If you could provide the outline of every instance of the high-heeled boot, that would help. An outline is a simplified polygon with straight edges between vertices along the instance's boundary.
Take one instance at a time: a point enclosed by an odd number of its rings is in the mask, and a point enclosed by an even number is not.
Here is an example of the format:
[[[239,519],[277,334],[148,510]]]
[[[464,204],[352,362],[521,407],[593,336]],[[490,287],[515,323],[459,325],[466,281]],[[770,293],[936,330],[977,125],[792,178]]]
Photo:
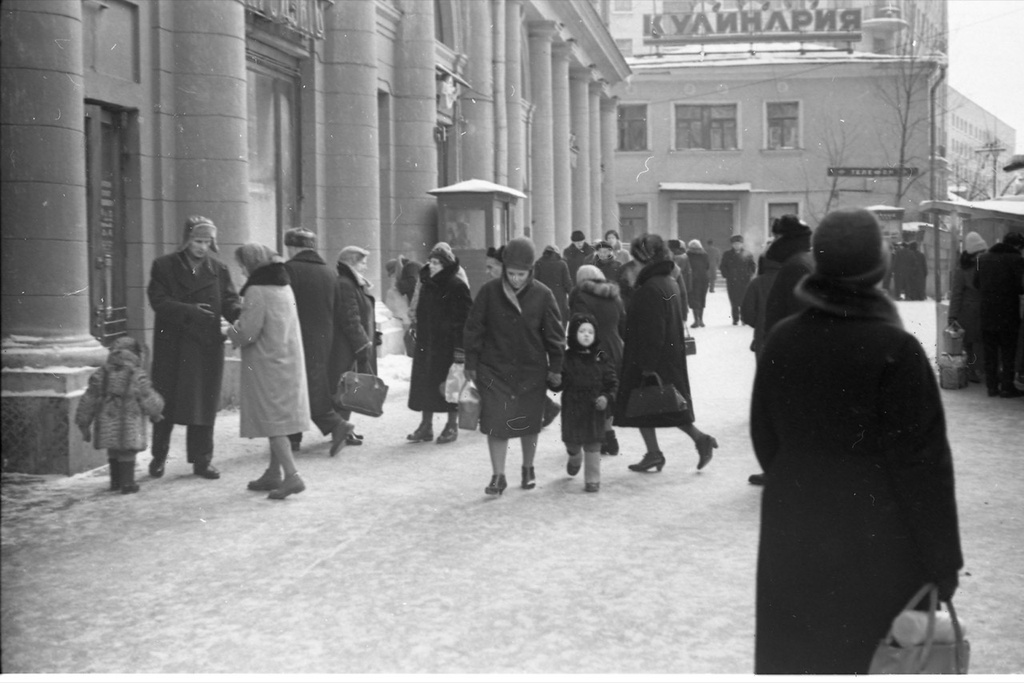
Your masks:
[[[535,488],[536,484],[534,467],[522,467],[522,479],[521,488],[529,490]]]
[[[485,489],[485,493],[489,495],[501,495],[507,487],[507,482],[504,474],[493,475],[488,486]]]
[[[655,451],[645,454],[640,462],[628,466],[629,469],[636,472],[647,472],[651,469],[655,467],[659,473],[667,462],[661,451]]]

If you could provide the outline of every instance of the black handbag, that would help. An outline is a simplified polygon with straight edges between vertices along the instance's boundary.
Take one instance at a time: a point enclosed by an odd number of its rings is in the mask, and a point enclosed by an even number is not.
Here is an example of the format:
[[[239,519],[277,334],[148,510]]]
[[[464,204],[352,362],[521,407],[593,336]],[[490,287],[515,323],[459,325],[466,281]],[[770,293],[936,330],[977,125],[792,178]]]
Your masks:
[[[383,407],[388,391],[388,387],[384,381],[372,373],[358,373],[354,364],[353,369],[344,373],[341,377],[334,398],[334,402],[343,409],[371,417],[380,417],[383,413]]]
[[[673,384],[665,385],[657,373],[652,373],[651,377],[656,380],[656,384],[643,384],[632,390],[627,401],[625,416],[629,418],[682,412],[688,409],[687,401]]]
[[[691,334],[688,326],[684,322],[684,335],[685,355],[695,355],[697,351],[695,338]]]

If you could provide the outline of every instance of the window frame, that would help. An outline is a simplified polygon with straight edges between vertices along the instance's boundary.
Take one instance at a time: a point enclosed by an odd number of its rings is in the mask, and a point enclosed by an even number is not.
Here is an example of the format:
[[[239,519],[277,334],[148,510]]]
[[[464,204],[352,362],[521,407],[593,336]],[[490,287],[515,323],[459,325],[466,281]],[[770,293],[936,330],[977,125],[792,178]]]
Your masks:
[[[616,152],[650,152],[650,105],[645,102],[621,102],[617,105],[616,112],[617,134],[616,145]],[[623,133],[623,119],[621,115],[624,108],[629,108],[631,107],[642,107],[644,111],[643,121],[644,131],[644,142],[642,148],[632,149],[627,149],[623,147],[624,136]]]
[[[801,114],[804,105],[801,100],[781,100],[764,102],[764,149],[773,151],[780,150],[797,150],[802,149],[803,131],[803,118]],[[772,146],[772,123],[773,119],[769,111],[772,105],[796,105],[796,110],[794,131],[795,139],[795,144],[791,146],[781,144],[776,146]],[[774,120],[786,121],[791,117],[777,116]],[[785,127],[783,128],[781,137],[784,138]]]
[[[710,102],[697,104],[686,101],[672,102],[672,152],[732,152],[742,150],[742,129],[740,103],[735,101]],[[701,134],[702,140],[707,146],[696,147],[688,146],[680,147],[679,107],[691,107],[701,110],[701,125],[703,130]],[[714,121],[727,121],[731,119],[715,118],[713,109],[730,106],[733,110],[733,127],[734,147],[713,147]]]

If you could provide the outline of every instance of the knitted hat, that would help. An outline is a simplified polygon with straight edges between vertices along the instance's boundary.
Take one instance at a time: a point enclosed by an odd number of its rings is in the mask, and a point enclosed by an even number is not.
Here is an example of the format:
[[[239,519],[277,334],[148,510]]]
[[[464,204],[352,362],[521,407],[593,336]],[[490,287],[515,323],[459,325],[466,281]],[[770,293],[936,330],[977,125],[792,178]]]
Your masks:
[[[687,249],[703,249],[701,242],[696,239],[692,239],[687,245]]]
[[[456,263],[456,258],[450,246],[447,242],[439,242],[434,246],[429,255],[429,258],[435,258],[442,263],[443,266],[449,266]]]
[[[183,241],[178,251],[184,250],[192,239],[203,238],[207,238],[211,239],[211,249],[215,252],[219,252],[216,237],[217,229],[212,220],[203,216],[195,215],[189,217],[185,222],[184,226]]]
[[[284,235],[284,245],[288,247],[293,247],[305,249],[317,249],[317,234],[300,227],[296,227],[286,231]]]
[[[603,272],[596,266],[588,264],[584,264],[579,267],[576,274],[576,284],[579,285],[588,280],[601,281],[605,281],[606,278]]]
[[[601,240],[595,244],[595,249],[601,249],[603,248],[611,250],[613,246],[609,242],[605,240]]]
[[[810,234],[810,227],[793,214],[786,214],[775,220],[772,225],[772,233],[781,236],[797,236],[803,234]]]
[[[272,249],[265,245],[257,243],[247,243],[238,247],[235,252],[235,256],[237,260],[246,270],[250,275],[261,267],[276,262],[281,262],[283,259]]]
[[[502,262],[507,269],[530,270],[533,268],[535,260],[535,249],[534,244],[530,238],[526,237],[516,237],[511,240],[505,245],[502,257]]]
[[[730,238],[730,242],[733,243],[743,243],[745,238],[741,235],[736,234],[738,235],[732,235]]]
[[[812,238],[812,250],[815,262],[815,273],[820,276],[844,281],[853,284],[872,285],[882,280],[888,265],[888,249],[884,247],[882,230],[875,216],[869,211],[862,209],[841,209],[830,213],[822,220]]]
[[[632,241],[630,251],[633,258],[641,264],[646,264],[658,261],[667,260],[669,256],[664,242],[660,236],[655,234],[644,234],[639,236]]]
[[[988,250],[988,243],[976,232],[972,231],[967,234],[964,239],[964,252],[970,254],[974,254]]]
[[[584,233],[579,230],[574,230],[571,235],[571,242],[585,241],[586,238]]]

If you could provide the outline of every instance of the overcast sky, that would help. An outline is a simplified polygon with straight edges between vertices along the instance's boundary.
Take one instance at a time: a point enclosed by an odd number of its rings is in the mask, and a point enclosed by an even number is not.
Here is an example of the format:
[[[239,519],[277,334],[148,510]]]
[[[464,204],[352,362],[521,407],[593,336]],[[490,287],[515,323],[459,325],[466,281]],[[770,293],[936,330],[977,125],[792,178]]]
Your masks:
[[[951,86],[1016,130],[1016,153],[1024,153],[1024,0],[949,0],[949,71],[947,76]]]

